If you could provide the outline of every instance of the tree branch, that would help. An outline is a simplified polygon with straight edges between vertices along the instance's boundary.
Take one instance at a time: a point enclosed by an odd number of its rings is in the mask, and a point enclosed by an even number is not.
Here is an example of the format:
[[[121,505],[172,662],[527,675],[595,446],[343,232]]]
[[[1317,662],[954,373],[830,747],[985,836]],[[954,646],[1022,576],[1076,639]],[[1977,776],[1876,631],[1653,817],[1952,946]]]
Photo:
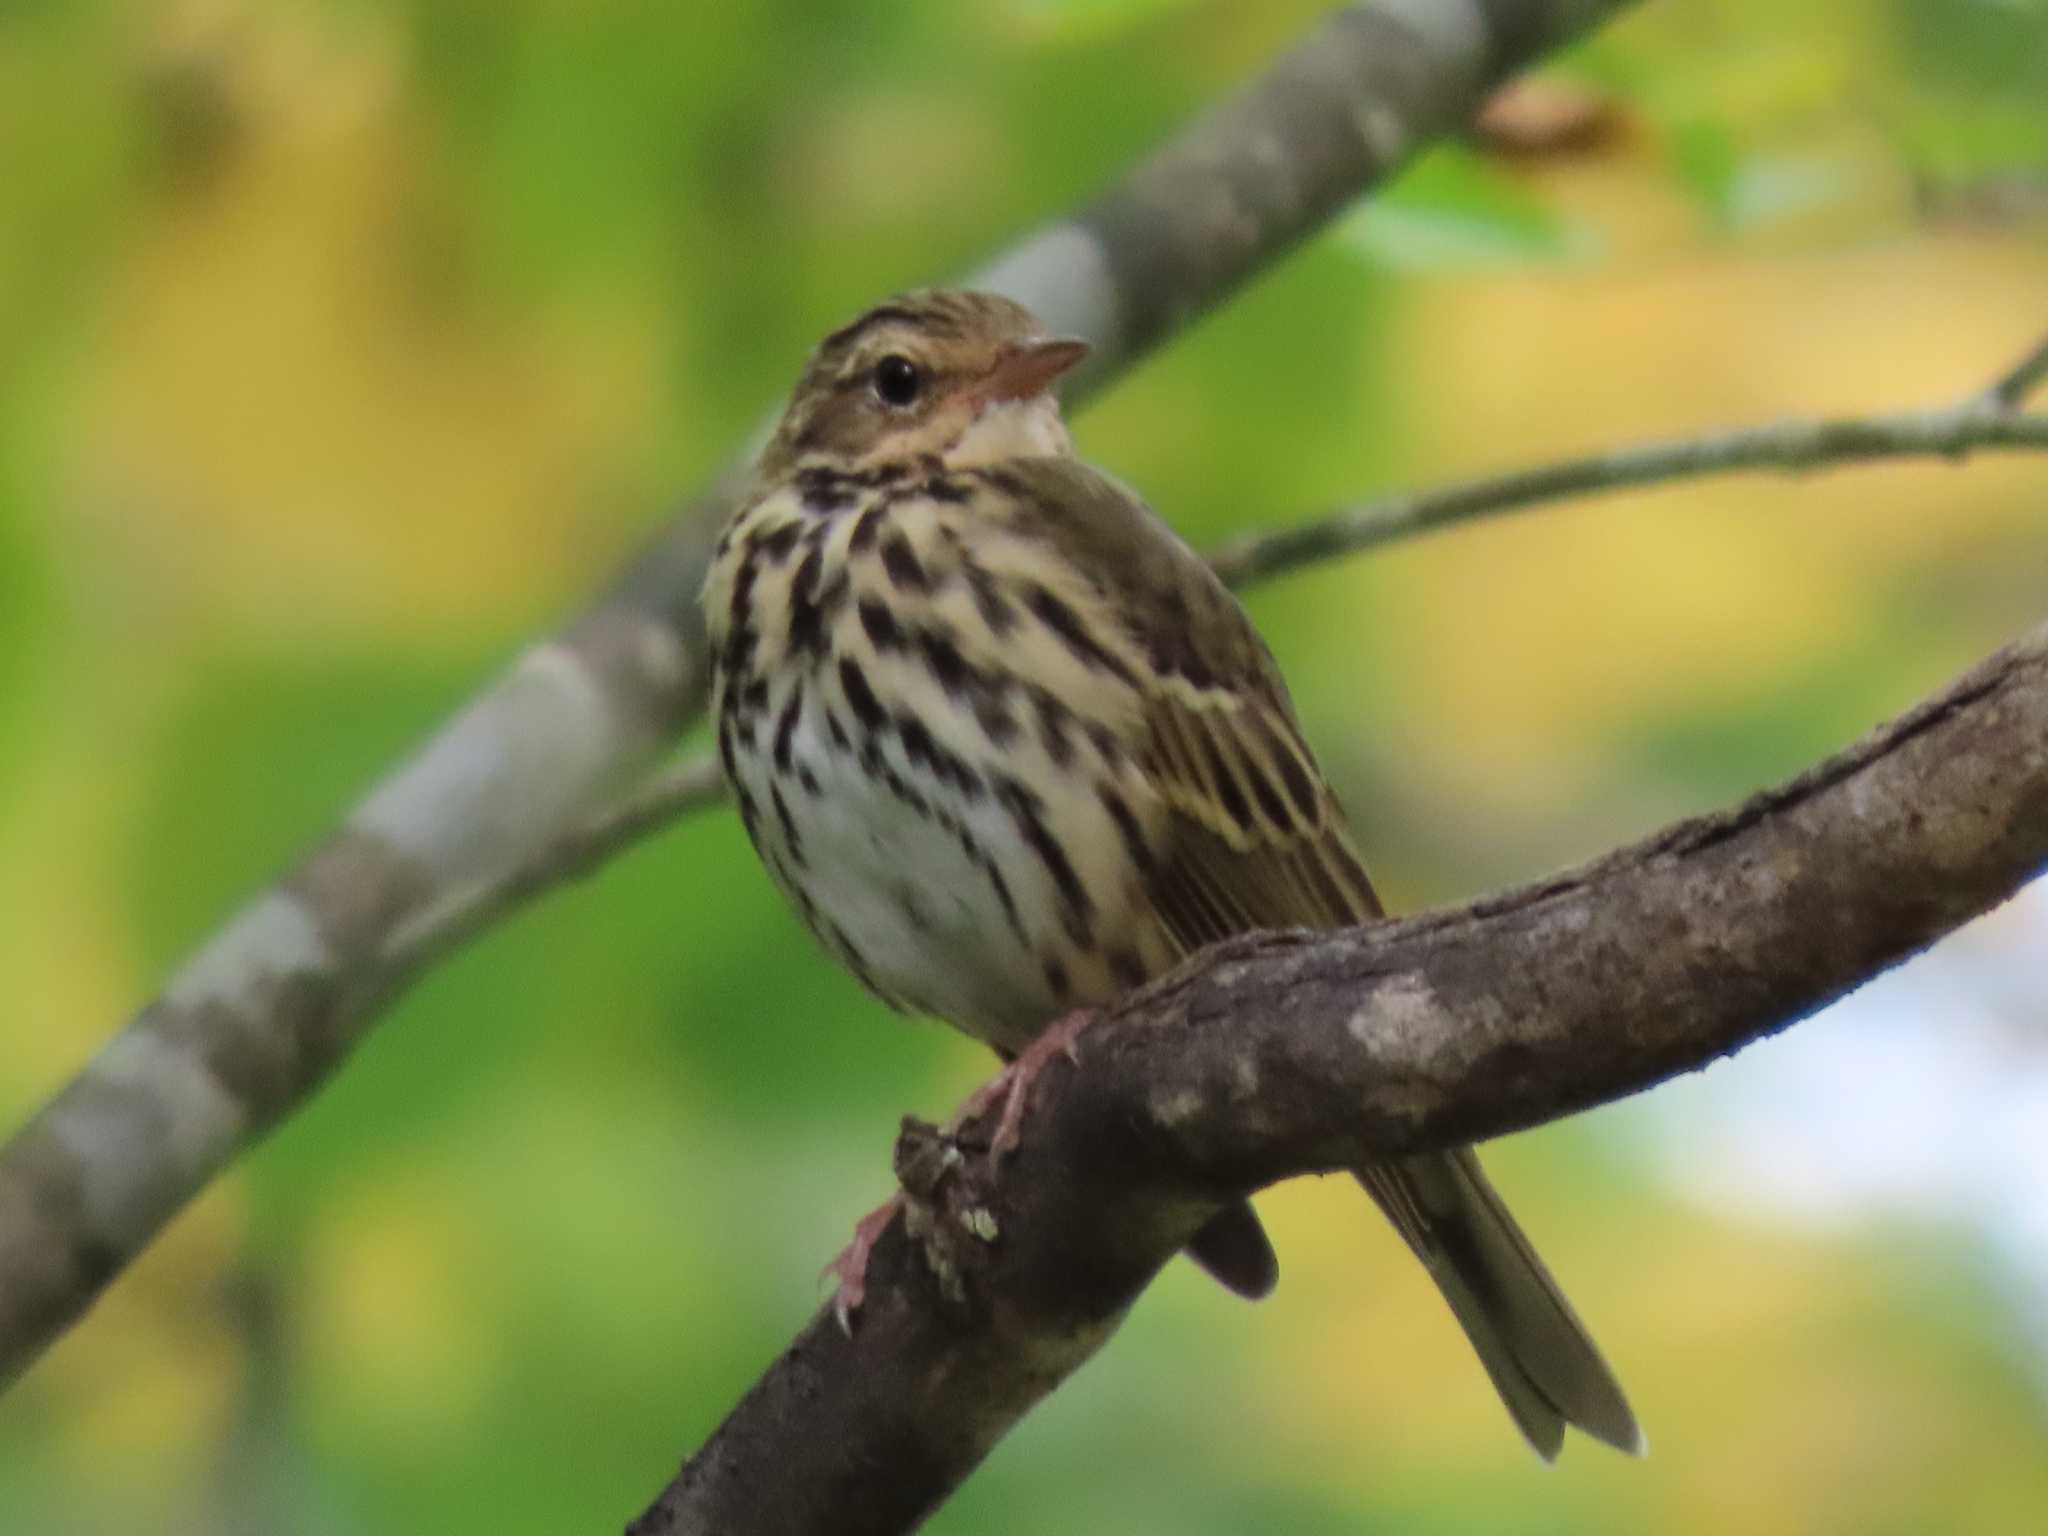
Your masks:
[[[1419,493],[1365,503],[1295,527],[1248,534],[1211,554],[1212,565],[1232,585],[1246,585],[1328,559],[1474,520],[1561,500],[1725,474],[1768,470],[1802,473],[1905,458],[1940,457],[1956,460],[1984,450],[2048,451],[2048,415],[2024,414],[1987,396],[1954,407],[1876,417],[1783,421],[1685,439],[1645,443]]]
[[[2048,377],[2048,337],[2044,337],[2031,352],[2021,359],[1992,385],[1982,403],[1994,410],[2016,410]]]
[[[897,1156],[918,1231],[895,1224],[875,1252],[865,1306],[847,1337],[824,1308],[631,1530],[635,1533],[891,1533],[911,1530],[979,1463],[1015,1421],[1102,1346],[1148,1281],[1220,1204],[1279,1179],[1451,1146],[1520,1129],[1635,1092],[1790,1025],[2006,898],[2048,862],[2048,626],[2043,626],[1856,746],[1735,810],[1682,823],[1578,870],[1460,908],[1340,932],[1257,934],[1210,950],[1129,999],[1085,1037],[1081,1069],[1049,1073],[999,1182],[985,1163],[908,1120]]]
[[[93,1061],[0,1150],[0,1384],[28,1366],[179,1209],[248,1143],[303,1103],[359,1041],[397,985],[387,964],[394,940],[425,912],[464,903],[581,824],[701,711],[707,671],[695,602],[712,538],[738,481],[732,472],[687,506],[595,605],[525,654],[374,789],[338,831],[225,925]],[[1630,0],[1384,0],[1342,7],[1247,89],[1183,133],[1074,215],[1026,239],[972,280],[1024,300],[1054,326],[1095,343],[1095,365],[1079,384],[1097,389],[1435,139],[1468,120],[1493,87],[1543,54],[1627,6]]]

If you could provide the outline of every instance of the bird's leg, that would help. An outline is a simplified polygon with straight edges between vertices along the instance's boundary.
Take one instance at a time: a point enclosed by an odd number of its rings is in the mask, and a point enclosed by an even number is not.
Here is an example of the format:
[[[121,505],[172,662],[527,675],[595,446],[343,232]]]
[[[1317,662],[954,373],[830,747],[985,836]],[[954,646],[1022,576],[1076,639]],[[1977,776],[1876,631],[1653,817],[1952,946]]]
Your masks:
[[[1099,1016],[1093,1009],[1075,1009],[1050,1025],[1026,1050],[970,1095],[939,1134],[951,1139],[966,1122],[1001,1104],[1001,1112],[990,1150],[996,1165],[1019,1143],[1021,1124],[1038,1077],[1058,1057],[1079,1063],[1078,1040],[1083,1030]],[[867,1262],[882,1234],[906,1205],[902,1190],[857,1222],[852,1240],[823,1270],[838,1280],[832,1308],[842,1328],[850,1333],[852,1317],[865,1300]]]
[[[838,1282],[832,1303],[834,1314],[843,1331],[851,1335],[851,1318],[864,1302],[867,1265],[873,1248],[890,1223],[904,1207],[904,1196],[900,1190],[857,1222],[852,1240],[820,1273],[835,1276]]]
[[[1020,1139],[1020,1128],[1034,1084],[1048,1065],[1061,1056],[1074,1063],[1079,1063],[1078,1040],[1084,1029],[1098,1017],[1095,1010],[1084,1008],[1069,1012],[1046,1029],[1028,1048],[967,1098],[941,1133],[952,1137],[969,1120],[986,1112],[1000,1101],[1002,1110],[990,1149],[992,1161],[999,1167],[1002,1158],[1015,1148]]]

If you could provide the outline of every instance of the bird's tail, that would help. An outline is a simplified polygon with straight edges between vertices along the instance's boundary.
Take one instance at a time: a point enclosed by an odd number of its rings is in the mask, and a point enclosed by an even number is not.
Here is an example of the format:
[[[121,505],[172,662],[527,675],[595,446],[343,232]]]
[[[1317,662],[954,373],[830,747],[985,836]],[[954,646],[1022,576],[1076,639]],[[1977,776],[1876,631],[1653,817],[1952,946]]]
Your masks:
[[[1647,1445],[1620,1386],[1571,1307],[1468,1149],[1363,1168],[1356,1176],[1425,1265],[1475,1349],[1507,1409],[1531,1445],[1548,1461],[1559,1453],[1567,1423],[1629,1454],[1642,1454]]]

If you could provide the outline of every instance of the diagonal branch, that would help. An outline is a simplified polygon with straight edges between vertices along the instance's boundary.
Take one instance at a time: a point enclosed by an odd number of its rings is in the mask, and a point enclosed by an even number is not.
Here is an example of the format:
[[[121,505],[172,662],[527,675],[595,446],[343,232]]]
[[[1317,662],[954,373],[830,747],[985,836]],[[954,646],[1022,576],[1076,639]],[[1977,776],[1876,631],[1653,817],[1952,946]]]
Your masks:
[[[2048,337],[2044,337],[2031,352],[2017,362],[1989,388],[1982,403],[1994,410],[2015,410],[2048,379]]]
[[[241,1148],[304,1103],[362,1037],[396,985],[383,963],[401,929],[499,879],[589,819],[701,711],[707,673],[695,602],[712,537],[740,480],[735,471],[684,507],[606,594],[556,634],[536,644],[370,792],[341,828],[219,930],[137,1017],[0,1151],[0,1384],[22,1371]],[[1189,128],[1072,216],[1026,238],[973,280],[1026,301],[1052,325],[1095,343],[1096,365],[1080,384],[1098,389],[1436,139],[1468,120],[1495,85],[1630,4],[1630,0],[1379,0],[1341,7],[1238,95]]]
[[[2003,900],[2048,862],[2048,624],[1852,748],[1732,811],[1681,823],[1583,868],[1463,907],[1342,932],[1258,934],[1211,949],[1129,1000],[1087,1036],[1083,1069],[1047,1076],[999,1184],[985,1163],[909,1121],[897,1153],[919,1236],[893,1225],[870,1265],[868,1299],[849,1337],[823,1308],[636,1525],[635,1533],[894,1533],[913,1529],[989,1452],[1011,1425],[1100,1348],[1154,1274],[1223,1202],[1285,1177],[1452,1146],[1533,1125],[1646,1088],[1791,1024]]]

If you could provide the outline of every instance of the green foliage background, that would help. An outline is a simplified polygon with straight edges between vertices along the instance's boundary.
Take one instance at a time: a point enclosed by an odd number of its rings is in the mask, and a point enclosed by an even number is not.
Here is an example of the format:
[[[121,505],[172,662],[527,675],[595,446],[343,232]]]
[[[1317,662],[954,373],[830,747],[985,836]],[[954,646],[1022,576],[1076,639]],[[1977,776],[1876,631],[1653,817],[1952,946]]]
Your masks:
[[[0,7],[0,808],[1,1122],[27,1114],[216,926],[525,639],[574,608],[779,397],[812,337],[889,289],[957,273],[1088,191],[1299,33],[1323,7],[1299,0],[785,0],[695,5],[475,0],[71,0]],[[896,1115],[940,1112],[987,1064],[945,1031],[888,1018],[808,948],[722,813],[668,834],[495,934],[406,998],[327,1092],[199,1203],[0,1406],[0,1530],[549,1532],[614,1528],[639,1508],[818,1302],[817,1268],[883,1190]],[[2048,170],[2048,9],[2030,0],[1709,0],[1645,8],[1559,68],[1614,119],[1593,149],[1532,160],[1444,150],[1088,411],[1080,440],[1202,542],[1370,493],[1658,432],[1945,399],[1990,378],[2048,318],[2041,189]],[[1518,1445],[1440,1306],[1351,1188],[1303,1183],[1263,1197],[1288,1270],[1276,1300],[1246,1309],[1177,1265],[1100,1360],[1031,1419],[931,1527],[937,1532],[2013,1531],[2048,1509],[2044,1399],[1965,1229],[1810,1234],[1688,1204],[1611,1114],[1497,1148],[1499,1177],[1631,1386],[1656,1448],[1640,1466],[1580,1444],[1548,1475]],[[1793,771],[2041,615],[2048,548],[2041,465],[2011,462],[1674,489],[1456,534],[1295,579],[1254,598],[1393,904],[1408,909],[1527,876]]]

